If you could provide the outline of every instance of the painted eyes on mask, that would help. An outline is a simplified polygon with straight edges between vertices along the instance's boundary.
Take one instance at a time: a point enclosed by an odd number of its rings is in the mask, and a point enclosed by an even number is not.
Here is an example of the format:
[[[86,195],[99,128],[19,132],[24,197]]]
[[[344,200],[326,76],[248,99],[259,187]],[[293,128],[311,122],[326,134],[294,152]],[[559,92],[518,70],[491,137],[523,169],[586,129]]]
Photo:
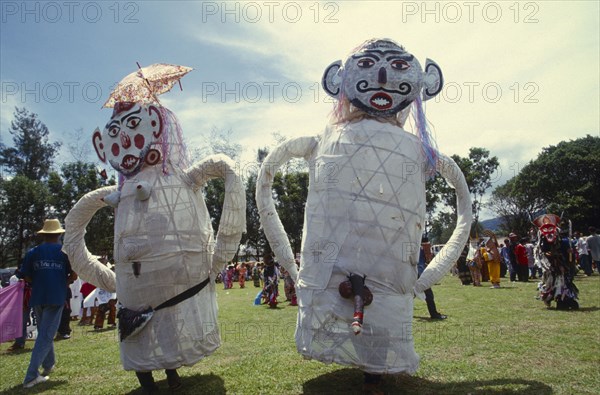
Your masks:
[[[393,69],[400,70],[406,70],[411,67],[410,66],[407,61],[401,60],[395,60],[391,62],[391,66]]]
[[[133,116],[133,117],[128,118],[125,124],[128,128],[133,129],[135,129],[141,122],[141,118]],[[108,135],[111,137],[115,137],[120,133],[120,129],[119,125],[116,124],[112,125],[108,128]]]
[[[116,137],[119,133],[120,131],[120,127],[116,125],[112,125],[114,126],[109,127],[108,131],[108,135],[111,137]]]
[[[361,68],[368,68],[372,67],[375,63],[376,62],[372,59],[368,58],[362,58],[364,59],[360,59],[357,63],[357,66]]]
[[[131,129],[135,129],[140,123],[141,122],[141,118],[137,117],[129,117],[126,122],[126,126]]]
[[[397,59],[391,62],[391,66],[393,69],[402,71],[410,68],[410,64],[406,61]],[[357,66],[360,68],[370,68],[374,66],[376,62],[373,59],[369,58],[362,58],[357,62]]]

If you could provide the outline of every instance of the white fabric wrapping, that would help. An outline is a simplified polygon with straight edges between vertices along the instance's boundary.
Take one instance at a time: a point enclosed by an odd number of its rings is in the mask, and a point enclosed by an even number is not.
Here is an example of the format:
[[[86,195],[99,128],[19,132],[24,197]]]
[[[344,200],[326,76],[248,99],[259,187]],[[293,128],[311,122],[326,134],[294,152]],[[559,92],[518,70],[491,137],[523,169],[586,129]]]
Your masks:
[[[95,288],[92,292],[91,291],[85,299],[84,297],[83,304],[83,308],[85,309],[93,307],[97,307],[98,305],[96,296],[98,292],[97,293],[98,288]]]
[[[125,307],[134,310],[141,310],[149,306],[155,307],[206,279],[210,274],[215,250],[212,225],[200,188],[210,178],[225,176],[225,199],[219,232],[219,246],[214,261],[231,259],[245,225],[245,195],[243,185],[230,160],[223,156],[214,156],[199,162],[184,174],[173,170],[170,175],[164,175],[161,166],[148,167],[123,183],[115,216],[115,234],[114,257],[116,274],[116,289],[120,303]],[[194,296],[174,306],[159,310],[140,333],[121,342],[121,359],[125,370],[147,371],[161,369],[174,369],[184,365],[191,365],[215,351],[220,344],[217,320],[217,307],[214,281]],[[96,210],[105,205],[98,199],[115,188],[105,188],[90,193],[83,197],[68,215],[65,249],[76,271],[81,273],[83,278],[108,291],[113,291],[115,287],[108,287],[106,282],[97,282],[105,270],[89,259],[75,259],[87,253],[83,239],[85,227]],[[137,191],[140,184],[151,191],[147,199],[140,200]],[[136,277],[132,267],[133,262],[139,262],[140,272]]]
[[[297,284],[299,308],[296,336],[297,350],[307,358],[355,366],[370,373],[416,372],[419,359],[414,350],[412,328],[414,288],[417,281],[417,264],[425,217],[425,157],[417,137],[395,126],[371,120],[362,121],[338,126],[329,126],[320,137],[293,139],[276,148],[265,160],[257,182],[257,203],[265,233],[286,270],[292,255],[287,238],[276,213],[271,192],[272,181],[277,168],[291,157],[305,157],[309,163],[309,191],[306,206],[300,268]],[[365,308],[362,333],[356,336],[350,327],[354,311],[353,300],[340,297],[338,286],[351,273],[366,276],[366,284],[374,295],[373,303]],[[467,186],[459,175],[447,171],[444,175],[463,190]],[[434,280],[447,263],[444,259],[427,278],[427,282]],[[464,198],[470,208],[468,191],[459,198],[459,206],[464,207]],[[443,156],[439,164],[447,164],[452,160]],[[468,215],[463,214],[460,223],[468,221]],[[462,233],[454,239],[466,237]]]
[[[457,261],[467,242],[469,236],[472,219],[472,204],[469,191],[463,173],[455,162],[450,158],[441,154],[437,163],[437,170],[456,191],[457,199],[457,225],[450,238],[445,245],[429,264],[417,281],[415,288],[415,293],[420,293],[431,287],[445,275]]]
[[[63,250],[68,256],[73,269],[78,275],[82,279],[110,292],[114,292],[116,288],[115,273],[103,264],[93,255],[87,249],[84,238],[87,226],[97,210],[106,206],[106,203],[101,199],[117,190],[117,186],[111,186],[102,188],[88,193],[81,198],[70,211],[65,220],[65,232],[63,240]]]
[[[97,306],[108,303],[112,299],[117,299],[117,294],[109,292],[99,288],[95,288],[84,300],[83,303],[83,307],[85,308]]]
[[[246,197],[244,184],[233,161],[225,155],[219,154],[210,156],[198,162],[185,172],[189,183],[196,186],[204,185],[209,180],[215,178],[223,178],[225,183],[225,193],[222,211],[214,249],[213,266],[213,273],[216,275],[222,266],[234,257],[238,249],[241,235],[246,229]]]
[[[298,137],[290,140],[278,147],[266,157],[261,167],[260,173],[257,179],[256,194],[256,199],[261,223],[267,239],[280,264],[286,269],[295,282],[297,282],[298,272],[294,254],[291,248],[289,240],[276,210],[274,201],[272,197],[272,184],[276,173],[279,167],[291,159],[297,157],[303,157],[308,160],[310,154],[317,145],[317,139],[314,137]]]

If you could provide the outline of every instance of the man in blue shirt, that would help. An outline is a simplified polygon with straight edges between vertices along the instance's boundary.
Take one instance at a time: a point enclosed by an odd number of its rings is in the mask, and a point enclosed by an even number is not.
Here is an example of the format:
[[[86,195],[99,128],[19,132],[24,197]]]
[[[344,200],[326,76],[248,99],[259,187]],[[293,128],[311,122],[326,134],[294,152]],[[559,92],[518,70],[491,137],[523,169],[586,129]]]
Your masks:
[[[43,243],[29,251],[23,259],[22,273],[26,281],[31,282],[32,288],[30,307],[34,309],[37,320],[37,336],[24,382],[24,387],[29,388],[46,381],[55,364],[55,357],[53,345],[53,340],[59,326],[62,310],[65,303],[68,283],[76,278],[76,274],[72,272],[70,263],[66,254],[61,249],[60,237],[65,231],[57,219],[45,220],[43,228],[37,234],[41,236]],[[39,372],[40,365],[43,369],[42,375]]]

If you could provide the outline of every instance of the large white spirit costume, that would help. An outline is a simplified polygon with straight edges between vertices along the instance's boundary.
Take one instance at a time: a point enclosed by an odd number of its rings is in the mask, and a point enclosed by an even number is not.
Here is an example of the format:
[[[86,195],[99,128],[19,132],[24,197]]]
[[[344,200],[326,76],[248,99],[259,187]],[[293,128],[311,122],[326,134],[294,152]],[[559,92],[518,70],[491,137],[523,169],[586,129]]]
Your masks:
[[[258,178],[257,201],[265,233],[279,261],[293,275],[298,274],[297,292],[299,308],[296,336],[297,350],[308,358],[354,366],[373,374],[417,371],[419,358],[414,349],[412,333],[413,299],[440,279],[458,259],[467,239],[471,222],[471,201],[463,174],[452,159],[437,152],[430,144],[421,102],[435,96],[442,88],[442,73],[437,65],[428,59],[424,72],[416,58],[391,40],[370,40],[353,52],[343,66],[340,60],[326,68],[322,83],[325,90],[338,101],[333,122],[318,136],[295,138],[279,146],[265,159]],[[286,234],[277,215],[272,196],[272,182],[278,167],[293,157],[303,157],[308,161],[310,186],[306,205],[300,269],[298,273]],[[450,240],[417,281],[419,249],[425,223],[425,182],[434,171],[438,171],[457,192],[457,226]],[[402,127],[413,100],[418,135],[404,131]]]
[[[109,291],[117,291],[119,303],[129,310],[143,311],[151,307],[157,309],[140,332],[123,339],[120,344],[122,364],[126,370],[147,371],[162,369],[175,369],[183,365],[191,365],[213,352],[220,344],[217,319],[214,278],[210,279],[212,269],[228,261],[237,249],[241,234],[245,227],[245,191],[233,162],[223,155],[211,156],[189,167],[180,129],[173,113],[155,103],[131,103],[117,102],[111,119],[102,133],[97,129],[93,136],[94,147],[100,159],[111,164],[120,174],[119,186],[101,188],[85,195],[67,215],[64,247],[76,271],[89,282]],[[116,273],[110,271],[90,254],[83,239],[86,227],[95,212],[108,203],[115,208],[114,256]],[[206,181],[215,177],[225,178],[225,200],[215,244],[211,221],[200,189]],[[192,293],[185,294],[172,306],[158,310],[157,306],[199,285]]]

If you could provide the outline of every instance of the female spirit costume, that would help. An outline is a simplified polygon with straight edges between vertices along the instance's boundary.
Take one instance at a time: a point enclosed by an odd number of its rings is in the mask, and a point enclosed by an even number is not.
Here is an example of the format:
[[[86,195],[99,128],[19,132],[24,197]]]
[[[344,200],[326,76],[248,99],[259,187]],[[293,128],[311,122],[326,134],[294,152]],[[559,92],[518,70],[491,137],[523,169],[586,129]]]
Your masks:
[[[101,161],[109,164],[120,173],[119,185],[98,189],[82,197],[67,216],[64,249],[74,263],[75,270],[86,280],[108,291],[117,291],[120,304],[121,359],[124,369],[146,372],[158,369],[175,369],[183,365],[192,365],[213,352],[220,344],[217,320],[217,307],[213,272],[230,259],[236,251],[241,234],[245,227],[245,196],[243,184],[232,161],[223,155],[211,156],[189,167],[182,134],[174,114],[156,102],[154,94],[150,100],[135,102],[116,102],[112,116],[102,133],[97,129],[93,136],[94,147]],[[115,274],[87,251],[84,240],[85,229],[95,212],[108,204],[115,208],[114,253]],[[210,218],[200,189],[209,180],[216,177],[225,178],[225,199],[218,233],[215,242]],[[151,390],[154,384],[145,382]]]

